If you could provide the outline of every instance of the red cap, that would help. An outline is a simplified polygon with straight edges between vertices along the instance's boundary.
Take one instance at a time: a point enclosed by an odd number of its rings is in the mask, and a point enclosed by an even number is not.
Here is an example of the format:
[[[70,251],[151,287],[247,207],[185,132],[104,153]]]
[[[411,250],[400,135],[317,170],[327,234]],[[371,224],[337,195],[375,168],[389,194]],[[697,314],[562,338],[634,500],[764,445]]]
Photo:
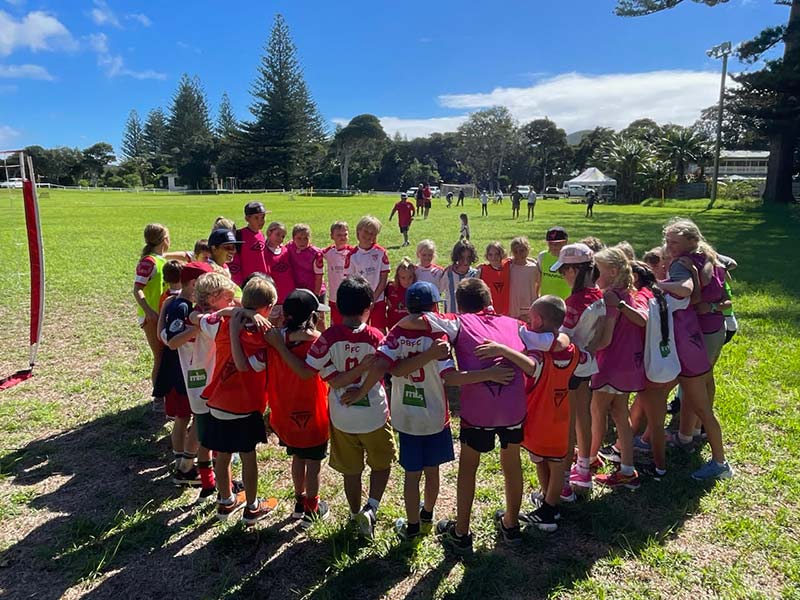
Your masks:
[[[186,283],[195,279],[196,279],[205,273],[213,272],[213,268],[208,262],[190,262],[182,267],[181,274],[181,282]]]

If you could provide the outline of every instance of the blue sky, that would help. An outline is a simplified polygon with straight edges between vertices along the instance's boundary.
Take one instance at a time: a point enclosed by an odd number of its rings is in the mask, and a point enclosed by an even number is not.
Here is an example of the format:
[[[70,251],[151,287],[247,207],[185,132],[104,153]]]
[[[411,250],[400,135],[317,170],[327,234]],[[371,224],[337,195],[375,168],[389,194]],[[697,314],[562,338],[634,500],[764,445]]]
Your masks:
[[[276,12],[282,13],[288,22],[313,97],[331,127],[363,112],[380,116],[386,130],[410,136],[455,129],[472,111],[498,104],[507,105],[520,123],[546,115],[569,132],[601,125],[621,128],[635,118],[649,116],[661,122],[690,123],[717,98],[720,64],[706,56],[705,50],[726,39],[736,43],[752,37],[766,25],[786,22],[789,7],[775,6],[771,0],[734,0],[713,9],[687,1],[675,9],[646,18],[626,19],[613,16],[614,0],[403,1],[301,0],[214,2],[205,0],[152,2],[125,0],[0,0],[0,149],[29,145],[85,147],[101,139],[118,147],[126,117],[133,107],[143,116],[154,106],[167,107],[182,72],[201,77],[214,116],[221,94],[227,90],[238,118],[248,118],[249,89]],[[732,61],[732,70],[746,68]]]

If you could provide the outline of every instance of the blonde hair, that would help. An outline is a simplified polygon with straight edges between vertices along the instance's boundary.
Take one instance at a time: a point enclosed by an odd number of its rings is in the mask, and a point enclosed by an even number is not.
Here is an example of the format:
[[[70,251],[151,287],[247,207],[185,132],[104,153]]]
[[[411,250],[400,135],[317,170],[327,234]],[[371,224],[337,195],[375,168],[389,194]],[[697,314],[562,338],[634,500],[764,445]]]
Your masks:
[[[485,252],[485,257],[488,261],[488,254],[491,249],[495,249],[499,251],[501,256],[501,260],[507,257],[506,251],[501,242],[497,241],[491,241],[487,246]]]
[[[588,236],[581,240],[581,242],[587,245],[594,253],[598,252],[604,248],[605,246],[600,239],[594,236]]]
[[[155,249],[161,245],[169,235],[168,229],[160,223],[150,223],[144,227],[144,235],[145,245],[141,251],[141,258],[153,253]]]
[[[349,227],[346,221],[335,221],[330,227],[330,233],[333,234],[336,230],[341,229],[349,230]]]
[[[269,237],[274,230],[282,230],[286,235],[287,229],[283,223],[275,221],[277,222],[272,222],[268,225],[267,230],[267,237]]]
[[[243,288],[241,301],[244,308],[255,310],[274,305],[277,299],[277,293],[275,288],[272,283],[261,277],[254,277]]]
[[[717,253],[704,237],[700,231],[698,226],[690,219],[679,217],[675,217],[668,221],[663,230],[665,244],[667,235],[676,235],[694,243],[693,252],[699,252],[704,254],[713,262],[718,262]]]
[[[617,277],[611,283],[612,288],[633,290],[633,274],[630,262],[623,250],[616,246],[603,249],[594,255],[595,262],[617,269]]]
[[[625,254],[629,261],[636,261],[636,256],[635,251],[633,247],[629,242],[625,241],[620,241],[615,247],[619,248]]]
[[[223,216],[220,216],[216,218],[212,227],[212,231],[218,229],[227,229],[235,232],[236,229],[234,221]]]
[[[311,236],[311,227],[304,223],[299,223],[293,226],[292,233],[292,237],[296,236],[299,233],[304,232]]]
[[[530,251],[530,243],[527,237],[523,236],[520,236],[513,238],[510,244],[510,247],[512,254],[516,249],[523,248],[529,253]]]
[[[360,219],[357,225],[357,232],[363,230],[372,231],[375,235],[379,234],[382,228],[382,223],[375,217],[370,215],[366,215]]]
[[[433,251],[433,260],[434,262],[437,256],[437,251],[436,246],[434,241],[430,239],[423,239],[417,244],[416,249],[416,253],[419,257],[420,252],[425,249]]]
[[[222,273],[214,272],[202,274],[196,281],[194,292],[194,302],[204,311],[209,309],[211,305],[211,299],[219,295],[228,292],[232,298],[235,294],[237,287],[230,278]]]
[[[413,278],[412,283],[416,281],[416,271],[415,266],[413,262],[408,256],[402,258],[396,267],[394,279],[394,283],[399,286],[398,275],[401,270],[407,270],[411,272]]]

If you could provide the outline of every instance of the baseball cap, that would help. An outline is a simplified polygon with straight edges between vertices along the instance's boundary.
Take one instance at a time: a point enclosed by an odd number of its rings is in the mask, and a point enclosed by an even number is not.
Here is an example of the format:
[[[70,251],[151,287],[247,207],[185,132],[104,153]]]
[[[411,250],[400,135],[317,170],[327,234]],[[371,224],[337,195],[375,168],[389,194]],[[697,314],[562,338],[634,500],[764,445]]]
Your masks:
[[[401,199],[407,198],[407,193],[404,192],[400,194]]]
[[[563,227],[557,226],[549,228],[546,234],[546,241],[560,241],[568,239],[568,235],[566,231]]]
[[[563,264],[577,264],[591,261],[593,257],[593,251],[585,244],[581,243],[567,244],[560,250],[558,259],[550,268],[550,272],[557,272]]]
[[[419,281],[411,285],[406,292],[405,302],[407,307],[410,312],[421,312],[422,309],[437,303],[440,301],[439,291],[434,285],[429,282],[423,281]]]
[[[244,215],[249,216],[257,214],[265,214],[266,210],[264,206],[261,202],[253,201],[246,204],[244,208]]]
[[[209,263],[196,261],[185,264],[182,268],[181,273],[181,282],[186,283],[195,279],[206,273],[213,272],[213,268]]]
[[[283,313],[291,315],[296,318],[301,322],[307,320],[313,312],[327,312],[331,310],[328,305],[320,303],[316,295],[310,290],[303,288],[298,288],[290,292],[283,302]]]
[[[210,247],[219,246],[226,244],[242,244],[243,242],[237,240],[234,232],[228,229],[220,228],[222,229],[216,229],[212,231],[208,239],[208,244]]]

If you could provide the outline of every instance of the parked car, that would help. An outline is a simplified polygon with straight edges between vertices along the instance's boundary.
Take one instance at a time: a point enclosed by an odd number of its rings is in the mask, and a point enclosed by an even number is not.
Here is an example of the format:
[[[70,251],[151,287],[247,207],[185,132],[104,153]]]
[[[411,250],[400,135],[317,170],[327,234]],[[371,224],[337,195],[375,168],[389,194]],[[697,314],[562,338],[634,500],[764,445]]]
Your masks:
[[[553,186],[551,187],[546,187],[544,191],[541,195],[544,199],[551,198],[562,198],[563,194],[559,188]]]
[[[430,186],[430,189],[432,198],[437,198],[441,197],[441,191],[439,187],[437,186]]]
[[[578,184],[568,184],[565,189],[565,195],[568,197],[575,196],[580,197],[584,197],[589,190],[589,188]]]
[[[531,190],[531,186],[525,185],[519,185],[521,186],[517,186],[517,191],[524,197],[522,198],[527,198],[527,197]]]
[[[416,197],[416,193],[418,188],[419,187],[415,186],[410,188],[406,191],[407,196],[409,199],[413,199]]]
[[[0,188],[14,188],[18,189],[23,187],[23,180],[20,178],[10,178],[6,181],[0,182]]]

